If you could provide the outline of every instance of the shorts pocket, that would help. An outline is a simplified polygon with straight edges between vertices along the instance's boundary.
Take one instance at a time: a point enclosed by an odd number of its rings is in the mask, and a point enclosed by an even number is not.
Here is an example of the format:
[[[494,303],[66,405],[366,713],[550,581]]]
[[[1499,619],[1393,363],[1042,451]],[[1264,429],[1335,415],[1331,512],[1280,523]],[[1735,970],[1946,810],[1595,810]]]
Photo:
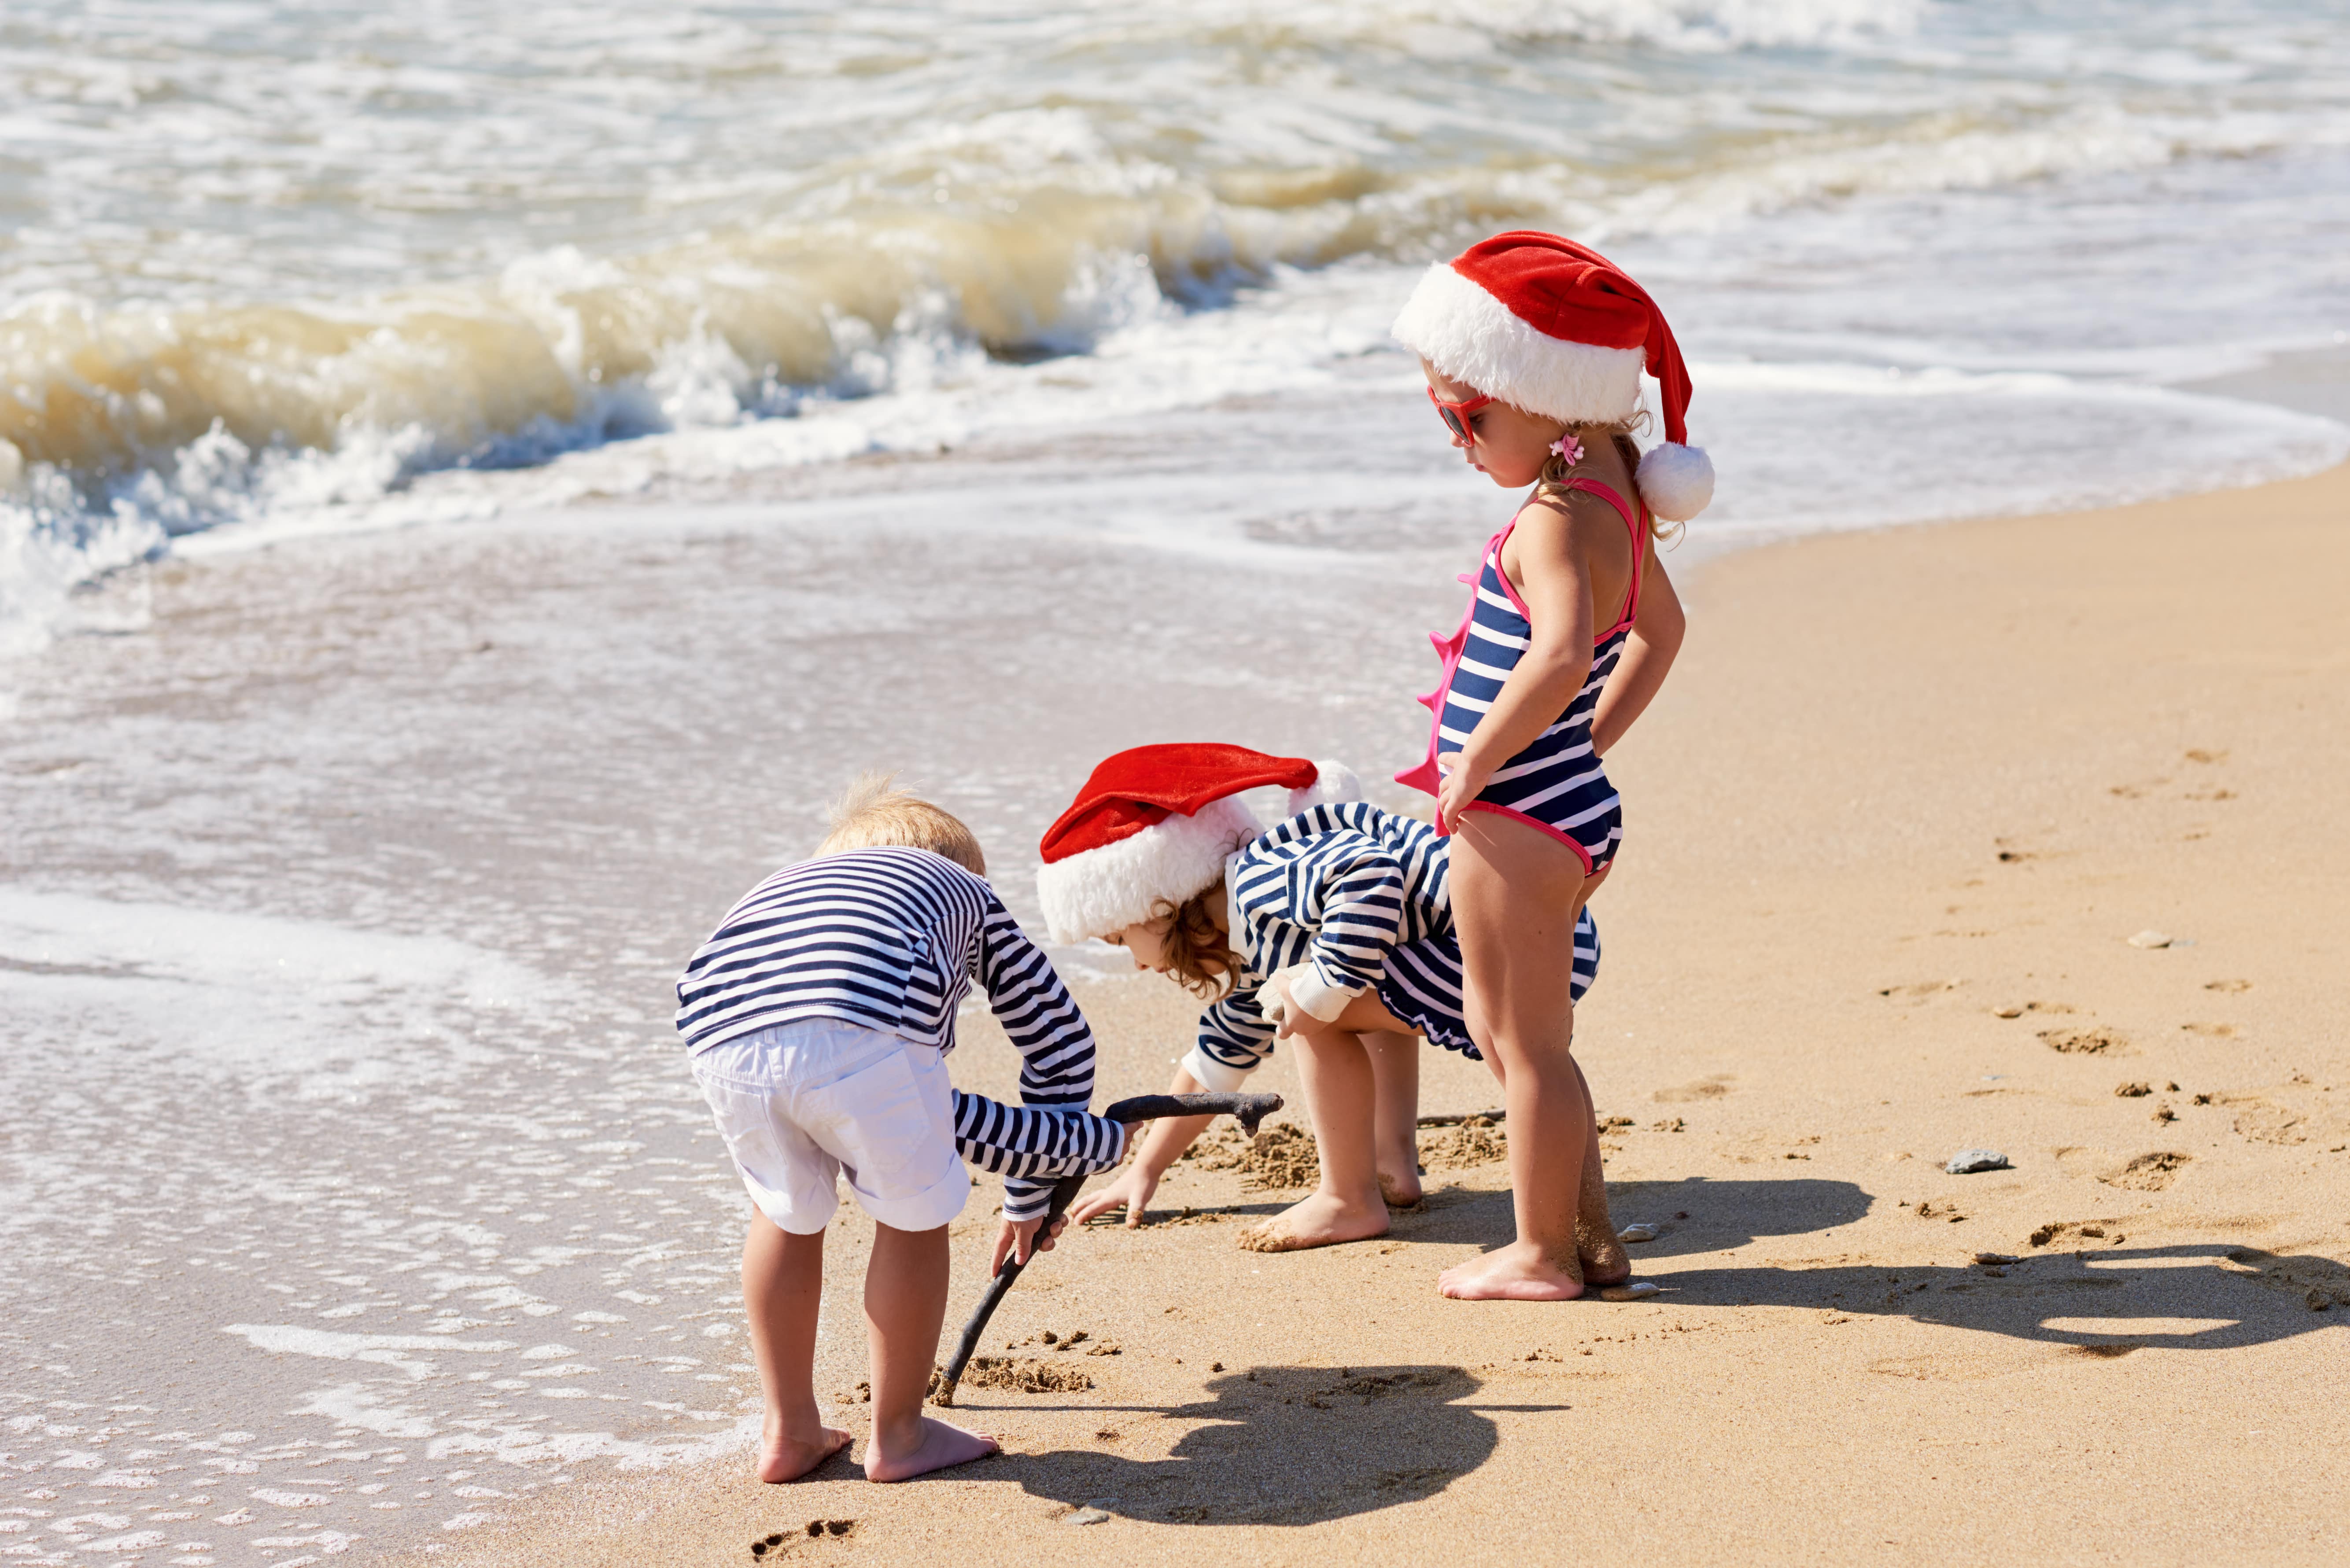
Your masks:
[[[781,1186],[788,1164],[775,1132],[770,1093],[763,1086],[747,1084],[713,1074],[697,1074],[700,1085],[730,1154],[740,1170],[768,1187]]]
[[[882,1191],[892,1179],[913,1166],[942,1138],[903,1050],[895,1050],[858,1072],[805,1095],[803,1127],[853,1171],[855,1185],[868,1191]]]

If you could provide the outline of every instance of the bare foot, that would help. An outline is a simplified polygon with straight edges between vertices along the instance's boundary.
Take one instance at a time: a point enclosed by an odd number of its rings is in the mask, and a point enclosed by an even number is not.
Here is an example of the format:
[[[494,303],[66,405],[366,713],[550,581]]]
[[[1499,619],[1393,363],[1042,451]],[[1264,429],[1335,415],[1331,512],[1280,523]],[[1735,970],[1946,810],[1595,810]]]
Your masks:
[[[1576,1299],[1583,1293],[1584,1282],[1571,1269],[1562,1270],[1529,1243],[1514,1242],[1445,1271],[1440,1277],[1440,1293],[1450,1298],[1468,1300],[1496,1300],[1564,1301]]]
[[[864,1468],[868,1481],[895,1482],[1001,1452],[1001,1446],[993,1436],[972,1433],[928,1417],[920,1418],[920,1439],[910,1451],[884,1454],[878,1436],[868,1446]]]
[[[1629,1256],[1616,1233],[1609,1226],[1603,1200],[1596,1225],[1587,1214],[1577,1220],[1576,1238],[1579,1268],[1585,1283],[1593,1286],[1613,1286],[1629,1280],[1632,1271]]]
[[[1423,1196],[1423,1189],[1418,1170],[1415,1167],[1407,1174],[1399,1175],[1381,1168],[1378,1179],[1385,1204],[1391,1209],[1412,1209],[1419,1205]]]
[[[1350,1205],[1318,1191],[1264,1223],[1248,1229],[1237,1238],[1242,1249],[1263,1253],[1309,1249],[1385,1235],[1389,1225],[1385,1202],[1369,1209]]]
[[[763,1438],[756,1469],[762,1482],[779,1483],[798,1480],[819,1467],[852,1441],[850,1433],[843,1429],[819,1427],[820,1438],[811,1441],[775,1434]]]

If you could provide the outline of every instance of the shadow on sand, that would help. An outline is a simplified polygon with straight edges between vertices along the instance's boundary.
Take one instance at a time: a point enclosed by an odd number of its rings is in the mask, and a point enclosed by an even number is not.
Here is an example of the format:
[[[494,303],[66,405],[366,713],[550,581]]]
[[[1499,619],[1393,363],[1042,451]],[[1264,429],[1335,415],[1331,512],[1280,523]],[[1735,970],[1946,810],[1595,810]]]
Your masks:
[[[1692,1178],[1682,1180],[1609,1183],[1610,1204],[1618,1226],[1642,1220],[1664,1224],[1665,1234],[1636,1250],[1636,1262],[1739,1247],[1760,1238],[1832,1231],[1867,1215],[1873,1197],[1851,1182],[1814,1179],[1720,1180]],[[1432,1187],[1421,1209],[1396,1214],[1391,1234],[1414,1242],[1499,1246],[1512,1239],[1515,1230],[1509,1191]]]
[[[2146,1347],[2198,1350],[2229,1349],[2273,1342],[2346,1324],[2350,1274],[2339,1262],[2313,1255],[2280,1255],[2214,1243],[2137,1248],[2113,1246],[2036,1252],[2004,1265],[1953,1264],[1891,1267],[1852,1263],[1691,1269],[1660,1276],[1666,1303],[1819,1308],[1828,1316],[1892,1315],[2074,1349],[2090,1356],[2117,1356]]]
[[[1424,1499],[1485,1462],[1497,1447],[1497,1428],[1482,1408],[1466,1403],[1482,1386],[1478,1378],[1456,1366],[1388,1366],[1344,1368],[1270,1366],[1211,1378],[1208,1399],[1171,1407],[1101,1407],[1102,1431],[1113,1435],[1123,1422],[1170,1418],[1206,1423],[1183,1435],[1165,1459],[1134,1459],[1093,1449],[1012,1455],[986,1462],[985,1477],[1017,1480],[1030,1495],[1149,1521],[1238,1525],[1310,1525]],[[1484,1408],[1565,1409],[1562,1404]]]
[[[1829,1316],[1893,1314],[2114,1357],[2144,1346],[2224,1350],[2350,1324],[2350,1267],[2319,1255],[2282,1255],[2217,1243],[2133,1248],[2096,1240],[2094,1245],[2023,1250],[2012,1263],[1985,1266],[1972,1262],[1978,1239],[1950,1235],[1948,1263],[1888,1266],[1829,1258],[1795,1263],[1734,1262],[1659,1271],[1665,1260],[1730,1251],[1762,1238],[1818,1234],[1829,1251],[1841,1245],[1833,1233],[1867,1215],[1874,1199],[1854,1183],[1831,1179],[1710,1180],[1690,1179],[1610,1184],[1610,1203],[1619,1224],[1646,1220],[1663,1227],[1657,1240],[1632,1248],[1636,1273],[1664,1287],[1659,1304],[1815,1308]],[[1448,1188],[1431,1194],[1424,1212],[1399,1214],[1392,1233],[1411,1241],[1494,1246],[1513,1234],[1509,1193]],[[1887,1238],[1875,1234],[1853,1251],[1884,1251]]]

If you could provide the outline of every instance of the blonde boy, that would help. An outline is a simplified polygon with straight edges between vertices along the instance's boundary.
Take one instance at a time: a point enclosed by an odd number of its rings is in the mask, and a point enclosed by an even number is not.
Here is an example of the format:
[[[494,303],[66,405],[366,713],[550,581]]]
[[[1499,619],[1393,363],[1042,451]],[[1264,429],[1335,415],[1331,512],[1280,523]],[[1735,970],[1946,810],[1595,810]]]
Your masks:
[[[949,814],[868,774],[842,796],[816,857],[776,871],[741,900],[691,959],[679,982],[679,1023],[699,1082],[754,1206],[742,1262],[745,1309],[767,1408],[757,1469],[764,1481],[788,1481],[813,1470],[850,1442],[849,1433],[823,1424],[812,1389],[825,1230],[837,1210],[839,1176],[878,1228],[863,1294],[870,1352],[873,1427],[864,1462],[868,1480],[894,1481],[995,1453],[998,1443],[920,1413],[943,1318],[948,1282],[948,1225],[969,1198],[965,1158],[1007,1178],[994,1263],[1054,1245],[1038,1232],[1055,1179],[1115,1165],[1125,1153],[1124,1128],[1084,1113],[1092,1091],[1094,1044],[1087,1024],[1048,961],[1028,941],[983,879],[984,859],[968,827]],[[954,1044],[955,1009],[976,977],[1022,1057],[1022,1108],[954,1092],[942,1062]]]

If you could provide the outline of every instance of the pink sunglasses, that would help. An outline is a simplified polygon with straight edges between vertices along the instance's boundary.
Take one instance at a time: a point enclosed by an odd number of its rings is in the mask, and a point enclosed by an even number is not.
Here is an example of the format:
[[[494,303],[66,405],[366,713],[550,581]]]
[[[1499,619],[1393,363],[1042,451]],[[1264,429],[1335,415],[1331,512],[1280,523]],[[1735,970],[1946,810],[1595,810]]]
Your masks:
[[[1496,400],[1492,396],[1482,395],[1463,401],[1452,402],[1439,398],[1430,386],[1426,391],[1446,426],[1454,437],[1471,445],[1476,444],[1478,439],[1469,421],[1471,416]]]

